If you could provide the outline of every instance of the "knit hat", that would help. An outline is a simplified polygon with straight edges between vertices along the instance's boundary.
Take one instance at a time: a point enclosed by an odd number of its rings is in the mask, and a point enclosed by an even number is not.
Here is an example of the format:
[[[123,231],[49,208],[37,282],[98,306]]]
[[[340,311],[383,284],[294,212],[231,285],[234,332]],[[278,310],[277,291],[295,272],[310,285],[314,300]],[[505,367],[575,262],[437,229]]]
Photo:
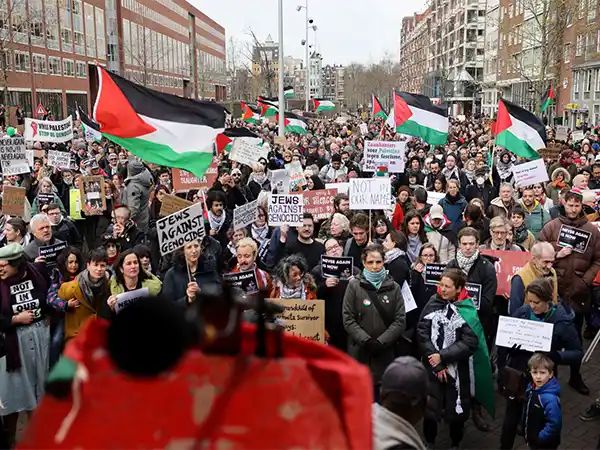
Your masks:
[[[427,396],[428,384],[428,377],[427,372],[422,363],[412,356],[403,356],[397,358],[389,364],[383,374],[381,381],[381,394],[393,392],[398,392],[410,398],[418,401]]]
[[[132,177],[135,176],[139,174],[144,170],[144,166],[141,161],[137,160],[138,159],[134,159],[129,161],[127,169],[128,171],[128,177]]]

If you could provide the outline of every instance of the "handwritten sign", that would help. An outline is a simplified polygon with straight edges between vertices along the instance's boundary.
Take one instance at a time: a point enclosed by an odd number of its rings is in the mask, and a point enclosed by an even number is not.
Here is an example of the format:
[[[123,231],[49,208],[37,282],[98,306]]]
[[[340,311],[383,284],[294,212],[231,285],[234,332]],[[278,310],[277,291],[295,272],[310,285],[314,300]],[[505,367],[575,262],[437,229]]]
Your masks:
[[[256,221],[258,213],[258,199],[241,206],[237,206],[233,211],[233,225],[234,231],[244,228],[250,225]]]
[[[160,216],[167,216],[186,208],[192,205],[192,202],[181,198],[175,195],[163,194],[163,198],[161,202]]]
[[[26,190],[25,188],[7,185],[3,186],[2,205],[2,212],[4,215],[17,216],[22,217],[24,214],[24,209]]]
[[[563,224],[560,229],[557,244],[562,247],[571,247],[576,252],[581,253],[585,253],[591,238],[591,233],[581,229]]]
[[[258,138],[246,138],[240,137],[234,139],[231,151],[229,155],[229,159],[252,167],[261,159],[267,159],[269,150],[268,148],[257,145],[261,140]]]
[[[353,275],[353,257],[332,257],[321,255],[321,268],[323,277],[328,278],[337,278],[341,280],[348,280]]]
[[[479,251],[483,255],[488,255],[498,259],[494,262],[497,280],[497,288],[496,295],[501,296],[510,295],[511,281],[514,275],[524,266],[528,263],[531,258],[531,252],[495,250],[485,249]]]
[[[304,204],[303,196],[295,194],[270,194],[269,199],[268,208],[269,226],[276,226],[287,225],[292,226],[301,226],[303,222]]]
[[[223,280],[231,286],[239,289],[247,294],[252,294],[258,292],[259,289],[255,271],[253,269],[248,271],[227,273],[223,274]]]
[[[431,285],[437,285],[441,279],[443,273],[446,268],[446,264],[434,263],[425,265],[425,283]]]
[[[209,189],[217,179],[218,175],[218,161],[213,160],[202,178],[197,177],[191,173],[181,169],[175,168],[172,169],[173,188],[175,192],[186,192],[190,190],[201,189]]]
[[[25,142],[24,138],[18,137],[14,138],[4,138],[0,139],[0,160],[2,171],[4,176],[11,175],[16,175],[26,173],[30,173],[31,170],[27,159]]]
[[[377,177],[375,178],[352,178],[349,182],[349,189],[350,209],[388,209],[390,204],[390,196],[391,188],[390,179],[386,177]]]
[[[551,323],[515,318],[506,316],[500,316],[499,319],[496,337],[496,345],[510,348],[514,345],[521,345],[522,350],[533,351],[551,351],[553,329],[554,325]]]
[[[202,241],[205,236],[205,230],[203,216],[203,208],[200,202],[189,207],[158,220],[156,226],[158,237],[160,251],[163,256],[172,252],[182,247],[187,243],[197,240]]]
[[[285,331],[293,335],[303,337],[318,342],[325,343],[325,305],[323,300],[314,300],[310,301],[289,299],[271,299],[268,300],[280,305],[284,308],[284,312],[275,316],[284,321]]]
[[[125,308],[137,302],[142,299],[149,297],[149,288],[141,288],[135,290],[116,295],[116,302],[114,306],[115,313],[119,313]]]
[[[512,169],[514,176],[515,182],[517,186],[529,186],[537,183],[541,183],[549,180],[547,170],[543,159],[540,159],[513,166]]]
[[[71,165],[71,153],[67,152],[52,150],[48,150],[48,166],[54,167],[60,169],[70,169]]]
[[[427,191],[427,203],[431,205],[437,205],[441,199],[445,197],[446,193],[442,192]]]
[[[557,125],[556,128],[555,135],[555,139],[561,141],[567,141],[569,132],[568,131],[568,126]]]
[[[572,136],[571,136],[573,143],[578,142],[584,139],[585,138],[585,134],[583,130],[572,131]]]
[[[338,194],[336,189],[322,189],[320,190],[307,191],[303,193],[304,199],[304,212],[311,213],[316,221],[329,218],[335,211],[333,203],[333,197]]]
[[[370,172],[376,171],[378,167],[384,166],[387,167],[389,173],[403,173],[405,169],[405,163],[404,158],[406,147],[406,142],[398,141],[365,141],[364,146],[363,170]]]

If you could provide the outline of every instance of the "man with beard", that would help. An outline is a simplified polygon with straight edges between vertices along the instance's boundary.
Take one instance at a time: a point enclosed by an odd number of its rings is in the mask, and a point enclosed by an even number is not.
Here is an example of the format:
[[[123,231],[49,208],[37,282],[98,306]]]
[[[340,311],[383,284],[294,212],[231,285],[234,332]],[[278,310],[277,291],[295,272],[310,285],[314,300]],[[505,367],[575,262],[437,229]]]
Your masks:
[[[425,186],[428,191],[434,191],[434,183],[437,176],[440,172],[440,163],[438,159],[433,159],[430,164],[430,171],[425,178],[424,183]]]
[[[319,264],[321,255],[326,251],[323,244],[314,240],[314,219],[311,213],[303,213],[303,225],[296,227],[297,237],[295,240],[291,235],[288,240],[288,233],[289,227],[285,226],[281,226],[279,239],[278,254],[282,256],[276,259],[277,263],[283,256],[298,254],[304,257],[307,263],[310,268],[314,267]]]
[[[592,175],[589,180],[588,183],[588,188],[592,190],[599,189],[600,189],[600,163],[597,162],[592,165]]]
[[[535,195],[532,187],[528,186],[523,189],[522,197],[518,203],[521,205],[526,214],[525,221],[527,229],[532,232],[536,239],[538,238],[540,232],[544,226],[550,219],[550,215],[543,208],[539,201],[535,200]]]

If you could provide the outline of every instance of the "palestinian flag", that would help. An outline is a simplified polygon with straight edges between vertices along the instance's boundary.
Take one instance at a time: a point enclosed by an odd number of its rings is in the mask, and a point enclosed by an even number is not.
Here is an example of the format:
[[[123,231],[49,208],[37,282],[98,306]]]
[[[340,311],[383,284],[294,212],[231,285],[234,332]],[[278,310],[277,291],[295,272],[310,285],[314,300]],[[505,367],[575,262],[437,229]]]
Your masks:
[[[376,96],[372,94],[372,116],[375,117],[380,117],[384,119],[388,119],[388,116],[383,109],[380,102]]]
[[[555,99],[556,97],[555,93],[551,84],[546,92],[543,96],[541,100],[541,111],[542,115],[547,109],[549,107],[554,104]]]
[[[332,102],[328,100],[317,99],[313,99],[314,106],[315,112],[320,113],[318,112],[331,111],[335,110],[335,104]]]
[[[233,141],[237,138],[254,138],[259,139],[259,136],[254,133],[248,129],[244,127],[238,127],[234,128],[228,128],[223,131],[216,136],[216,141],[217,153],[221,154],[230,152]]]
[[[394,91],[393,113],[396,132],[412,136],[418,137],[429,144],[434,145],[442,145],[446,144],[448,137],[449,123],[446,109],[432,104],[431,100],[427,96],[398,91]]]
[[[102,134],[99,130],[99,125],[89,118],[79,105],[77,106],[76,115],[81,124],[85,139],[88,142],[100,142],[102,139]]]
[[[532,113],[504,99],[499,99],[498,110],[496,122],[496,133],[495,144],[508,150],[518,156],[530,159],[537,159],[541,156],[536,151],[546,147],[546,133],[544,124]]]
[[[241,101],[242,117],[242,121],[249,123],[256,124],[260,122],[260,110],[251,106],[247,104],[243,101]]]
[[[286,86],[288,87],[284,87],[284,98],[288,99],[293,98],[294,98],[295,94],[293,86]]]
[[[278,112],[279,104],[278,106],[278,101],[276,98],[258,97],[257,104],[261,110],[260,114],[264,117],[270,117],[275,116]]]
[[[100,126],[99,130],[106,138],[128,150],[143,160],[159,165],[184,169],[201,178],[213,159],[213,150],[216,137],[224,129],[227,110],[217,103],[198,101],[152,90],[127,80],[98,66],[89,65],[90,92],[94,101],[93,118]]]
[[[307,134],[307,124],[305,119],[293,113],[289,112],[285,112],[284,120],[285,128],[285,132],[291,133],[295,133],[301,135]],[[277,115],[277,120],[279,119]]]

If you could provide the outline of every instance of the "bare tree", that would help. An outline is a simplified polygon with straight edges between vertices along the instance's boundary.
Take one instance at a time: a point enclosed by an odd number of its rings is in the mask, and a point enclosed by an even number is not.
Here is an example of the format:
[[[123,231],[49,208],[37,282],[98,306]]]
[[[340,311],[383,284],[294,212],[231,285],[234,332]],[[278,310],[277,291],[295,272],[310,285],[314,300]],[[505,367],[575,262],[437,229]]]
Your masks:
[[[248,29],[248,34],[252,40],[253,46],[250,59],[253,65],[253,69],[252,71],[254,88],[264,86],[265,91],[257,94],[266,94],[267,97],[273,97],[273,87],[275,79],[277,76],[274,66],[272,56],[272,52],[259,41],[252,29]]]
[[[244,62],[242,46],[239,41],[230,36],[227,51],[227,71],[230,82],[230,107],[233,112],[233,103],[240,100],[246,100],[248,95],[250,92],[250,78],[251,72],[248,63]]]
[[[345,67],[344,72],[344,87],[345,103],[351,108],[355,108],[362,104],[364,110],[371,101],[371,95],[375,94],[386,108],[391,107],[391,91],[398,85],[398,81],[402,75],[402,69],[399,65],[394,63],[390,57],[387,56],[377,63],[366,66],[357,63],[353,63]]]

